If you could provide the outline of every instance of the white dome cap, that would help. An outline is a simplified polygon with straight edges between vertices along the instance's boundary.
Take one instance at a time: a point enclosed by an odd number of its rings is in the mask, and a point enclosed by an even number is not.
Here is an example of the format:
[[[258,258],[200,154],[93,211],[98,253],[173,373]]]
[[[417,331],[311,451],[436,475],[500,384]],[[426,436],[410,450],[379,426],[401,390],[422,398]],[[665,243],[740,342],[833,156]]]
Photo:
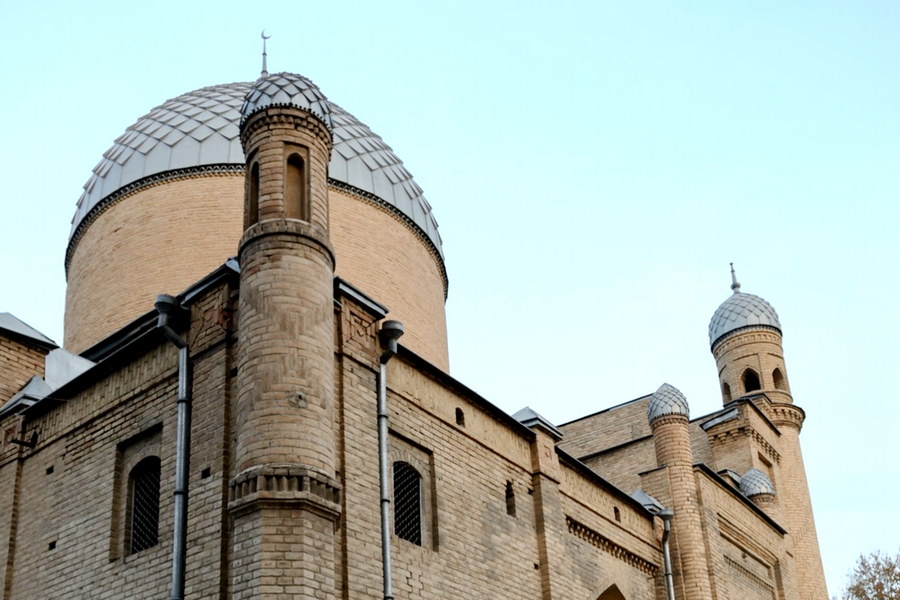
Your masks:
[[[740,285],[736,280],[732,265],[732,288],[734,293],[718,307],[711,319],[709,326],[709,337],[710,345],[714,346],[723,336],[733,331],[747,327],[769,327],[781,331],[781,325],[777,313],[770,303],[758,296],[740,292]]]
[[[689,408],[688,403],[684,395],[676,388],[664,382],[659,388],[650,398],[647,409],[647,415],[650,425],[658,418],[668,415],[682,415],[689,418]]]
[[[755,468],[751,468],[741,477],[740,486],[740,491],[749,498],[760,495],[775,495],[775,490],[774,485],[766,474]]]

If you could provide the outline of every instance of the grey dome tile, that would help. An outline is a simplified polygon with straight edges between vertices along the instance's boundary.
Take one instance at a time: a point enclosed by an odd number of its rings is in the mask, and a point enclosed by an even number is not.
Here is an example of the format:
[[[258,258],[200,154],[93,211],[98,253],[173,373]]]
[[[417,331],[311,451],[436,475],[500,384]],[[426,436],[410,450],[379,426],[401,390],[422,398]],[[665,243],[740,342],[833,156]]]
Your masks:
[[[711,319],[709,326],[709,340],[712,347],[721,337],[732,331],[749,326],[766,326],[781,330],[780,322],[776,311],[766,300],[757,296],[736,291],[724,302],[717,309]]]
[[[766,474],[755,468],[751,468],[741,477],[740,486],[740,491],[749,498],[759,495],[775,495],[775,490],[774,485]]]
[[[256,90],[257,83],[226,84],[199,89],[170,100],[151,110],[123,133],[94,168],[81,196],[72,222],[72,236],[93,208],[115,191],[138,180],[170,170],[217,164],[243,165],[245,161],[239,138],[239,124],[243,103],[251,89]],[[308,103],[318,113],[330,113],[334,145],[329,168],[330,178],[377,197],[410,219],[427,237],[442,258],[442,246],[437,224],[421,189],[388,145],[365,125],[339,106],[328,102],[315,86],[299,76],[279,74],[278,83],[259,92],[258,102],[270,101],[279,91],[278,86],[284,86],[282,98]]]
[[[308,79],[300,75],[289,73],[276,73],[261,79],[254,83],[245,98],[240,111],[243,119],[266,107],[274,105],[292,105],[307,111],[319,118],[329,129],[333,129],[330,104],[316,85]]]
[[[647,410],[648,421],[652,424],[656,419],[668,415],[682,415],[689,418],[689,408],[688,403],[684,395],[676,388],[664,382],[651,397],[648,403]]]

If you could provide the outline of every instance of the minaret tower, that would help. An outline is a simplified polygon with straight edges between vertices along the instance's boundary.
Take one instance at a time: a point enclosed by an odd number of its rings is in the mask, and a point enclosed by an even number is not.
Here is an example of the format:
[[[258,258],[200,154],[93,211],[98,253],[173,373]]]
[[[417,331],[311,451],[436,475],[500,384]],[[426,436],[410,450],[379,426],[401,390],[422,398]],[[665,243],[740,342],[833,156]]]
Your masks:
[[[673,532],[676,559],[674,568],[679,598],[689,598],[693,600],[709,600],[713,598],[702,528],[702,518],[694,472],[689,419],[689,406],[685,397],[677,388],[664,383],[650,398],[647,409],[647,416],[652,432],[658,466],[666,470],[667,489],[658,494],[661,501],[674,511]]]
[[[779,430],[778,451],[781,458],[773,485],[794,549],[798,587],[802,600],[821,600],[827,598],[825,582],[806,475],[798,436],[805,417],[804,411],[793,403],[783,354],[781,325],[775,310],[767,301],[757,296],[741,292],[732,264],[732,294],[714,313],[709,326],[711,351],[716,361],[724,405],[747,395],[758,395],[752,400],[771,420]]]
[[[334,433],[334,331],[333,298],[334,255],[330,245],[327,171],[332,145],[330,107],[314,83],[299,75],[280,73],[262,76],[247,94],[243,105],[240,132],[247,165],[243,236],[239,245],[240,283],[235,465],[229,504],[234,520],[230,591],[234,597],[326,599],[334,598],[334,534],[340,511]]]

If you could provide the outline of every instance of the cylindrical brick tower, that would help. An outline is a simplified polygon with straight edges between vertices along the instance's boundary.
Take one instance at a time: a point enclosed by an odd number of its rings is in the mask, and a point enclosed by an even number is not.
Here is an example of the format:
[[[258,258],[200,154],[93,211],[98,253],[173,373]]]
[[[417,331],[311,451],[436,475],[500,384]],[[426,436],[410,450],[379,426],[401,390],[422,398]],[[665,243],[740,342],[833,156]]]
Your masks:
[[[799,439],[805,414],[801,408],[793,404],[783,353],[781,324],[774,308],[762,298],[741,292],[732,267],[732,296],[720,305],[712,317],[709,328],[711,350],[716,360],[724,403],[749,395],[760,394],[754,400],[757,406],[768,415],[779,431],[778,449],[781,459],[774,486],[778,491],[777,503],[793,544],[798,584],[801,600],[820,600],[827,597],[824,575],[814,521],[812,507]]]
[[[334,260],[328,233],[327,167],[331,149],[331,119],[327,101],[315,85],[299,75],[280,73],[261,78],[248,93],[242,109],[241,138],[247,162],[244,217],[245,231],[239,246],[240,274],[237,427],[237,443],[230,506],[235,517],[232,574],[234,596],[260,598],[332,598],[334,593],[334,531],[339,512],[334,429],[334,325],[333,292]]]
[[[669,488],[668,505],[674,511],[673,526],[673,538],[676,587],[681,587],[677,597],[704,600],[712,598],[708,564],[705,553],[700,510],[693,468],[693,458],[689,427],[689,407],[686,399],[680,391],[668,384],[663,384],[652,396],[648,404],[647,417],[652,430],[658,465],[666,469]]]

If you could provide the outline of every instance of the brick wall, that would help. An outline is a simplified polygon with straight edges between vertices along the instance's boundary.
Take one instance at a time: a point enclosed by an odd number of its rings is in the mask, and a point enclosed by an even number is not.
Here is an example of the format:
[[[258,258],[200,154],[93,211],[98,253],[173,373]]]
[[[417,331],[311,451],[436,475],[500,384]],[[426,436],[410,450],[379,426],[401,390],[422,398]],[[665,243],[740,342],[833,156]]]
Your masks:
[[[0,331],[0,403],[4,403],[19,391],[33,376],[44,376],[44,359],[48,350],[39,349],[31,345],[10,337]]]

